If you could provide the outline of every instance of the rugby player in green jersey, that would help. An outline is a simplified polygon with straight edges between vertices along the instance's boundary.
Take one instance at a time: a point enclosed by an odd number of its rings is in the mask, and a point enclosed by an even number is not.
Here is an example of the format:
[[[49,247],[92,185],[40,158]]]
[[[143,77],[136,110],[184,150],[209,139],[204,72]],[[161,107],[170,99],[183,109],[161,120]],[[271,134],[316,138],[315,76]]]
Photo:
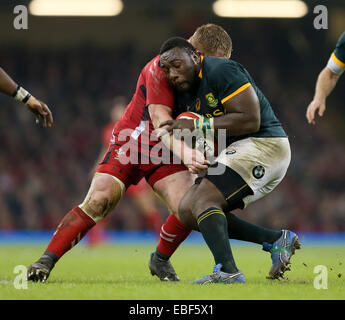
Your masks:
[[[313,100],[310,104],[307,109],[306,114],[307,119],[310,124],[315,124],[315,114],[318,110],[318,116],[322,117],[326,109],[326,99],[336,86],[338,80],[345,69],[345,31],[340,37],[338,41],[335,49],[331,55],[328,62],[327,66],[321,71],[317,79],[315,92]]]
[[[41,120],[44,128],[51,127],[53,123],[53,119],[52,114],[46,104],[38,100],[34,97],[22,87],[17,85],[11,77],[0,67],[0,92],[12,97],[16,100],[24,103],[31,112],[35,115],[36,119],[36,124],[39,124]]]
[[[178,225],[170,223],[169,218],[161,228],[160,239],[155,252],[151,254],[149,262],[149,268],[152,275],[156,275],[163,281],[179,279],[170,262],[170,258],[175,251],[185,238],[178,228]],[[230,59],[232,50],[232,40],[230,36],[221,26],[209,23],[198,27],[188,41],[194,46],[200,55],[226,59]],[[283,232],[279,230],[268,229],[248,222],[229,212],[226,212],[229,238],[244,241],[255,243],[261,245],[265,243],[273,244],[282,236]],[[188,92],[176,94],[173,116],[175,118],[184,111],[189,104],[191,96]],[[277,278],[282,277],[285,269],[284,263],[278,264],[274,263],[269,273],[269,278]],[[212,105],[212,96],[208,96],[209,101]],[[212,110],[216,115],[220,110]]]
[[[227,216],[229,211],[239,208],[243,209],[251,203],[261,198],[273,190],[285,176],[291,157],[288,138],[267,100],[244,67],[235,61],[231,60],[200,56],[192,45],[182,38],[175,37],[166,41],[161,48],[160,65],[167,78],[178,92],[189,92],[194,98],[194,105],[189,109],[204,116],[199,119],[191,120],[187,119],[171,120],[160,123],[170,134],[175,129],[188,129],[192,131],[199,129],[203,131],[212,130],[217,133],[221,129],[226,130],[226,148],[222,150],[203,178],[197,178],[194,185],[188,192],[180,203],[179,215],[184,225],[201,232],[214,257],[216,263],[213,273],[195,281],[199,284],[220,282],[227,283],[245,282],[244,275],[236,266],[230,247]],[[275,242],[263,243],[264,250],[271,252],[272,263],[269,278],[278,278],[287,270],[291,255],[300,247],[297,235],[289,230],[282,230]],[[216,168],[221,169],[222,174],[217,174]]]

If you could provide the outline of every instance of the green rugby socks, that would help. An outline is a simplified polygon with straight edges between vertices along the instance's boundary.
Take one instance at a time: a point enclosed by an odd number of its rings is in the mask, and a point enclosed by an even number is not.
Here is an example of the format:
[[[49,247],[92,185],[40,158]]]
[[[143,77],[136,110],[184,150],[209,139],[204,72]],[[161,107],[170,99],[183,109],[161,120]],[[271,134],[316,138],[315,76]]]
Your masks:
[[[250,223],[239,218],[235,215],[227,211],[226,215],[228,226],[228,233],[230,238],[233,239],[255,243],[262,245],[265,242],[269,243],[273,243],[280,238],[282,234],[282,230],[277,230],[269,229]]]
[[[222,271],[229,273],[236,273],[238,270],[235,263],[232,253],[229,240],[228,230],[227,219],[224,213],[221,209],[215,207],[211,207],[206,210],[199,215],[197,221],[200,231],[202,234],[204,239],[212,253],[216,264],[222,263]]]

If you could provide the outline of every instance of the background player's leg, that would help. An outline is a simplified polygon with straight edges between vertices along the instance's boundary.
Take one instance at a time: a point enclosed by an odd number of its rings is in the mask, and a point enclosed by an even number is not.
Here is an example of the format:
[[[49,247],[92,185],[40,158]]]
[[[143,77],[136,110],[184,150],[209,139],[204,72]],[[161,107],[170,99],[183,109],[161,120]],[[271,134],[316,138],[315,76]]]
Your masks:
[[[91,247],[94,246],[105,244],[108,241],[107,236],[105,232],[105,228],[107,223],[107,219],[104,219],[96,224],[94,227],[92,227],[88,233],[87,241],[87,245]]]
[[[98,173],[94,177],[87,195],[83,203],[66,214],[57,228],[46,250],[40,259],[29,267],[28,272],[28,280],[39,281],[45,281],[55,264],[61,257],[64,254],[78,243],[95,224],[100,221],[109,213],[113,210],[123,195],[124,187],[122,183],[111,175]]]
[[[127,190],[126,195],[131,197],[134,202],[142,213],[143,215],[143,223],[145,228],[153,231],[159,236],[160,231],[163,221],[162,215],[158,207],[158,198],[144,178],[136,185],[133,185]]]

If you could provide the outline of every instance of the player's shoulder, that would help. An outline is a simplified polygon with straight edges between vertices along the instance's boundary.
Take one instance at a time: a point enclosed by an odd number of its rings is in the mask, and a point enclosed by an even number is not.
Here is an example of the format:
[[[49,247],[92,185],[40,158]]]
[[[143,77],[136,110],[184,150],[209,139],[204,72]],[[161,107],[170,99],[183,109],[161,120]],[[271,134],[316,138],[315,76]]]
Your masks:
[[[148,80],[150,79],[156,81],[154,82],[164,81],[165,77],[165,75],[159,64],[160,59],[160,55],[158,55],[156,56],[148,62],[142,70],[141,74]]]
[[[210,72],[219,69],[223,68],[225,66],[230,67],[234,65],[234,61],[229,59],[214,57],[203,57],[202,60],[203,63],[203,67],[207,69]]]
[[[345,31],[339,38],[330,60],[331,60],[330,64],[329,66],[332,71],[338,74],[343,72],[345,65]],[[333,59],[335,64],[333,65],[334,69],[332,67],[333,62],[332,61]],[[337,71],[339,65],[340,69],[338,70]]]
[[[174,102],[174,94],[172,88],[163,71],[159,63],[160,59],[160,55],[157,55],[145,65],[144,69],[143,69],[138,82],[137,91],[139,87],[144,93],[146,100],[147,105],[152,104],[160,104],[168,106],[173,108]]]
[[[244,67],[239,63],[233,60],[228,59],[211,57],[206,57],[204,64],[205,68],[205,72],[209,81],[217,81],[217,79],[224,80],[224,77],[229,78],[235,79],[239,77],[241,78],[247,76],[247,73]]]
[[[142,70],[142,73],[152,72],[153,70],[160,69],[159,64],[159,62],[160,56],[158,55],[156,56],[148,62],[146,64]]]
[[[209,75],[217,74],[217,73],[226,71],[227,72],[231,72],[241,71],[242,68],[243,70],[243,66],[239,63],[233,60],[221,58],[211,57],[206,57],[205,60],[204,65]]]

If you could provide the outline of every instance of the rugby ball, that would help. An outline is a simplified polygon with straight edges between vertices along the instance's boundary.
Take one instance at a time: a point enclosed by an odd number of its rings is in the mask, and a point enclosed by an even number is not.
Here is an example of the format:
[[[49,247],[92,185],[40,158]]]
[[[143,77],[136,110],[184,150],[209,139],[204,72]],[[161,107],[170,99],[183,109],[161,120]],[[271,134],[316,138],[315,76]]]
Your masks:
[[[192,112],[184,112],[179,115],[178,115],[176,119],[195,119],[203,117],[199,114]]]
[[[217,149],[215,141],[214,132],[206,132],[205,136],[201,131],[200,131],[195,135],[196,138],[195,143],[192,143],[192,147],[194,147],[205,155],[206,158],[214,157],[216,154],[216,149]],[[179,115],[178,115],[176,119],[197,119],[203,117],[200,114],[192,112],[184,112]]]

